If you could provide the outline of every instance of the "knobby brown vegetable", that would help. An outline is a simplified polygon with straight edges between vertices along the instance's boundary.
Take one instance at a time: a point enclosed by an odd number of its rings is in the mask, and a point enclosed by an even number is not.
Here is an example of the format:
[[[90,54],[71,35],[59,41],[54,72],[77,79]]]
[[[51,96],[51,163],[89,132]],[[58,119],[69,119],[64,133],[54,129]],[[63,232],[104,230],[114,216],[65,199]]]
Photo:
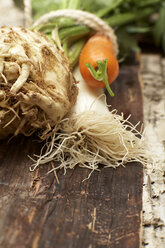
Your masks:
[[[16,135],[20,133],[26,135],[30,135],[38,129],[42,129],[42,138],[44,138],[46,133],[62,119],[70,110],[76,100],[78,90],[77,89],[76,82],[69,68],[69,61],[57,47],[41,33],[31,31],[21,27],[8,28],[10,27],[2,27],[0,30],[0,138],[6,138],[9,134]]]

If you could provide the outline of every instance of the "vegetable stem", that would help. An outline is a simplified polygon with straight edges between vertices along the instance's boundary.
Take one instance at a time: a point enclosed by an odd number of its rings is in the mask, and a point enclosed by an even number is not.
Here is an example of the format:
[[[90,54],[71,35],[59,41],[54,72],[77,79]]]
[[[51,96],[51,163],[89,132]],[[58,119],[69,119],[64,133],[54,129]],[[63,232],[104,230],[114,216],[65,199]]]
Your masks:
[[[87,63],[86,65],[93,77],[98,81],[103,81],[107,90],[111,97],[112,96],[113,98],[114,94],[112,90],[109,85],[108,80],[107,68],[107,64],[108,60],[106,59],[102,61],[99,61],[98,59],[97,63],[98,67],[96,71],[94,68],[91,64],[92,63]]]
[[[68,6],[69,9],[79,9],[80,8],[80,4],[81,0],[70,0]]]
[[[132,12],[127,12],[119,14],[114,15],[111,17],[104,19],[109,25],[114,26],[119,25],[123,25],[130,22],[135,20],[140,19],[143,17],[149,16],[150,14],[154,12],[154,8],[146,8],[142,10],[139,10],[139,11],[132,13],[134,12],[130,13]]]
[[[68,57],[68,45],[66,41],[64,42],[63,43],[63,48],[65,56]]]
[[[77,37],[78,38],[83,37],[81,36],[87,35],[91,32],[90,28],[87,27],[82,25],[77,25],[79,26],[74,26],[66,28],[64,28],[60,30],[59,31],[59,35],[61,40],[66,40],[64,39],[70,40]]]
[[[123,1],[124,0],[116,0],[112,1],[112,2],[109,6],[102,9],[101,9],[95,13],[98,17],[102,18],[103,17],[113,10],[120,5]]]
[[[78,61],[79,55],[86,41],[86,40],[87,39],[83,38],[79,40],[72,45],[69,51],[68,57],[72,68],[75,66]]]
[[[61,9],[66,9],[68,6],[69,0],[63,0],[61,3]]]
[[[143,7],[155,4],[161,3],[162,0],[144,0],[146,1],[139,2],[139,6],[142,7]]]

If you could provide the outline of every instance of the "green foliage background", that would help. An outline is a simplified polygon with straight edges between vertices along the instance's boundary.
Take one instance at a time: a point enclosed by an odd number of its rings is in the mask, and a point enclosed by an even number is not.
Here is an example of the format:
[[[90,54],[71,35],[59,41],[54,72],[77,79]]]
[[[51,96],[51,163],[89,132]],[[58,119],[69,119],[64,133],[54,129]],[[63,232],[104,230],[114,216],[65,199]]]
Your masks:
[[[120,50],[119,58],[124,58],[128,56],[131,51],[139,51],[138,40],[147,37],[154,42],[156,46],[160,47],[165,54],[165,0],[101,0],[32,0],[33,17],[36,21],[40,16],[53,10],[64,9],[68,8],[84,10],[95,14],[114,28],[117,36]],[[74,60],[73,55],[75,52],[79,53],[85,41],[85,38],[93,31],[82,25],[78,25],[73,20],[69,20],[65,18],[61,18],[61,20],[53,20],[48,24],[37,29],[43,32],[51,39],[51,32],[57,25],[59,29],[59,33],[62,45],[63,45],[68,56],[72,56],[72,60]],[[15,4],[20,7],[23,7],[22,0],[14,0]]]

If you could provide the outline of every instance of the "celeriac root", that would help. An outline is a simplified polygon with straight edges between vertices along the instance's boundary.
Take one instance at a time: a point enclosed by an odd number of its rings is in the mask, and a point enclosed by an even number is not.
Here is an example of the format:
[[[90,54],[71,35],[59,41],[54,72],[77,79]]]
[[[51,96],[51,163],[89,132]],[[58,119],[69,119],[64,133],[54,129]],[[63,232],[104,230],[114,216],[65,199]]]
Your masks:
[[[78,91],[75,79],[69,68],[69,61],[64,55],[62,51],[55,46],[54,43],[47,39],[43,34],[20,27],[15,27],[11,28],[7,27],[1,27],[0,30],[0,139],[5,138],[9,135],[13,135],[14,136],[21,133],[27,136],[40,129],[42,139],[45,139],[47,134],[70,110],[75,103]]]
[[[16,94],[23,85],[27,80],[30,73],[30,66],[28,64],[24,63],[22,64],[22,68],[20,74],[20,75],[13,85],[12,86],[10,90],[11,94]]]

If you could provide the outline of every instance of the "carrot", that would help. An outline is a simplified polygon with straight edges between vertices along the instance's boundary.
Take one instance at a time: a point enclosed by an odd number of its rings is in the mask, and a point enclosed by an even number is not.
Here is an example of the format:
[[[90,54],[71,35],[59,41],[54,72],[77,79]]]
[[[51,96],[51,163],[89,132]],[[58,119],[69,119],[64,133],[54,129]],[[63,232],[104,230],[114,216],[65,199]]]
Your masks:
[[[102,88],[106,87],[108,91],[111,96],[115,96],[109,85],[117,78],[119,71],[119,66],[116,56],[115,58],[113,47],[111,41],[106,37],[105,36],[96,34],[90,38],[89,39],[82,50],[79,60],[79,68],[82,76],[88,85],[92,87],[98,88]]]

